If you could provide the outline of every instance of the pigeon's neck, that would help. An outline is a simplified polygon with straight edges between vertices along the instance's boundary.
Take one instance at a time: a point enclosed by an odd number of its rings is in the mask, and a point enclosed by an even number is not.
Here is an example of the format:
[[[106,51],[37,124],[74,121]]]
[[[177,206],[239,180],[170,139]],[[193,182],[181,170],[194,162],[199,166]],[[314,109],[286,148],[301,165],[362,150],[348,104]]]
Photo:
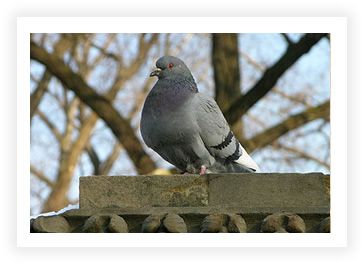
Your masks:
[[[178,88],[183,89],[189,92],[196,93],[198,92],[198,89],[194,79],[190,74],[190,76],[180,75],[182,76],[165,77],[159,80],[158,82],[164,83],[162,87],[166,87],[180,89]]]
[[[154,109],[161,107],[166,111],[172,111],[180,106],[197,93],[198,91],[196,84],[193,79],[191,80],[185,80],[187,79],[181,80],[175,79],[171,80],[167,79],[160,79],[151,91],[149,95],[150,102],[153,106]]]

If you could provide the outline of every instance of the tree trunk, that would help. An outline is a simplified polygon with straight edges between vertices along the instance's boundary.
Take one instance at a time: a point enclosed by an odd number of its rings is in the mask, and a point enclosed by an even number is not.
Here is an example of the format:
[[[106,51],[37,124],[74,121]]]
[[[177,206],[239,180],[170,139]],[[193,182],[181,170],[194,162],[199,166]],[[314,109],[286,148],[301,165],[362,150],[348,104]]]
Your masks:
[[[212,60],[215,85],[215,96],[218,104],[223,112],[227,110],[236,98],[241,97],[241,91],[240,86],[241,80],[239,62],[238,34],[218,34],[212,34]],[[243,138],[243,123],[241,119],[232,126],[233,133],[240,138]]]

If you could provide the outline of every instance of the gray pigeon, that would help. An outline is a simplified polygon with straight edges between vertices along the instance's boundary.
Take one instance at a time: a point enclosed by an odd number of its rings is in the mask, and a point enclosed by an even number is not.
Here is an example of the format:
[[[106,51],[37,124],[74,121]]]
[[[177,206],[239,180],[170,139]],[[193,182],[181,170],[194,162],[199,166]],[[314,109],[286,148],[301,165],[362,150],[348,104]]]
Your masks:
[[[156,63],[157,69],[151,73],[150,77],[157,76],[158,80],[146,98],[142,112],[141,123],[141,134],[147,146],[151,148],[167,161],[186,173],[198,173],[202,174],[209,173],[232,172],[259,172],[259,167],[249,155],[234,136],[215,100],[199,92],[197,86],[191,73],[182,60],[172,56],[163,56]]]

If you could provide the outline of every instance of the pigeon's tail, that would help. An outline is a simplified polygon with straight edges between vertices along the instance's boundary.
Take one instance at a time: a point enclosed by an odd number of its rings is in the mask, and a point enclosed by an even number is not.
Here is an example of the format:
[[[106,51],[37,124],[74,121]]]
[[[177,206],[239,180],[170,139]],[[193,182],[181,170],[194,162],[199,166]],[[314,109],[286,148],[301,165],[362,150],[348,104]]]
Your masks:
[[[260,172],[260,168],[259,167],[256,163],[249,155],[244,148],[240,145],[240,147],[242,155],[236,160],[232,163],[236,163],[236,166],[241,167],[243,167],[244,169],[251,170],[247,172]],[[239,166],[240,165],[242,166]]]
[[[256,172],[256,171],[252,169],[238,163],[234,162],[230,164],[229,165],[227,169],[228,172],[237,173],[252,173]]]
[[[223,161],[218,161],[208,168],[208,173],[252,173],[256,172],[256,170],[245,166],[236,162],[229,162],[227,163]]]

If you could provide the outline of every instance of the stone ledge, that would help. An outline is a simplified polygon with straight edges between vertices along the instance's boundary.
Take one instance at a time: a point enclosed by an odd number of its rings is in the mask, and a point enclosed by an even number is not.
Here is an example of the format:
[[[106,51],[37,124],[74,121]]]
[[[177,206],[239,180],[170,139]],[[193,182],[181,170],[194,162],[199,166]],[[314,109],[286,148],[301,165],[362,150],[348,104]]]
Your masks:
[[[212,174],[203,176],[195,175],[149,176],[104,176],[80,177],[80,208],[95,208],[118,207],[122,208],[154,207],[195,207],[208,206],[263,207],[312,207],[329,206],[330,197],[327,188],[329,177],[320,173],[300,174],[222,174],[216,175]]]
[[[281,233],[286,232],[319,232],[323,233],[330,232],[330,176],[319,173],[308,174],[228,174],[214,175],[128,176],[112,177],[108,176],[80,177],[80,209],[67,211],[58,216],[40,217],[30,220],[30,232],[115,232],[119,233],[134,232],[234,232],[242,233],[271,232]]]
[[[80,177],[80,183],[79,187],[80,197],[80,208],[94,208],[117,207],[125,208],[126,207],[163,206],[203,206],[208,204],[207,182],[205,177],[191,176],[184,176],[179,175],[175,176],[102,176]]]

